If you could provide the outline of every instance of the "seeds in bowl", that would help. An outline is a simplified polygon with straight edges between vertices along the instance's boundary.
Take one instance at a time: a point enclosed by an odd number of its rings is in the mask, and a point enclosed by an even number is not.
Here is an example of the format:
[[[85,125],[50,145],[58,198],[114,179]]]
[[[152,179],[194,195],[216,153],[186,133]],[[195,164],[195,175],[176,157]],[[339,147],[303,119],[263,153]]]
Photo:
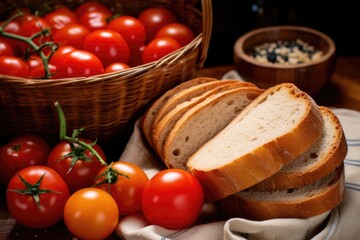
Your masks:
[[[295,41],[284,41],[270,42],[259,45],[254,47],[254,51],[251,55],[260,62],[264,63],[268,63],[289,65],[305,63],[319,59],[323,55],[322,51],[316,49],[312,46],[300,39],[296,39]]]

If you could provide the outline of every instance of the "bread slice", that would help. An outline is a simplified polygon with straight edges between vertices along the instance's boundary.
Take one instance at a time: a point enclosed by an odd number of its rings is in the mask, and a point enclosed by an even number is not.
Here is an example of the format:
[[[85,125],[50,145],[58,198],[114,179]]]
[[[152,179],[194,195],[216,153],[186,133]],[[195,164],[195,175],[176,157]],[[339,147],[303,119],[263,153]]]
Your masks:
[[[246,82],[235,81],[237,82],[229,82],[210,90],[205,92],[199,96],[193,98],[188,101],[183,102],[179,104],[165,115],[155,126],[153,132],[154,147],[159,156],[163,159],[163,146],[168,135],[173,128],[176,122],[190,109],[206,99],[210,96],[224,91],[238,88],[243,87],[256,87],[254,84]]]
[[[334,208],[343,200],[345,188],[344,173],[343,165],[341,165],[328,175],[311,184],[295,189],[268,192],[266,191],[257,191],[251,188],[230,196],[220,201],[219,203],[221,211],[227,218],[236,217],[240,217],[252,220],[264,220],[276,218],[307,218],[324,213]]]
[[[142,131],[146,139],[151,146],[152,144],[152,130],[153,120],[157,112],[158,112],[162,105],[166,103],[169,99],[172,96],[177,92],[182,90],[202,83],[214,81],[219,81],[219,80],[215,78],[203,77],[199,77],[187,81],[182,83],[171,89],[167,91],[160,97],[154,102],[152,103],[145,113],[142,122],[141,127],[142,125]]]
[[[186,163],[188,159],[196,150],[213,137],[222,129],[246,107],[249,104],[265,90],[255,87],[244,87],[225,91],[211,96],[191,108],[175,123],[174,128],[170,131],[163,147],[163,155],[165,164],[170,168],[186,168]]]
[[[277,172],[287,163],[292,161],[304,152],[321,137],[324,123],[320,109],[310,96],[291,83],[283,83],[269,88],[243,110],[235,119],[213,138],[192,155],[187,163],[188,169],[198,178],[204,189],[206,201],[210,202],[221,199],[247,188],[269,177]],[[201,130],[190,129],[196,133],[201,133]]]
[[[226,80],[222,81],[218,80],[220,81],[216,81],[199,84],[180,91],[179,91],[169,98],[167,102],[163,104],[159,110],[158,111],[153,120],[153,126],[152,130],[154,130],[159,121],[169,112],[173,109],[179,104],[183,102],[188,101],[195,97],[202,95],[202,94],[219,86],[222,86],[226,84],[240,82],[236,80]]]
[[[298,188],[304,185],[312,183],[329,174],[337,167],[343,163],[347,153],[347,144],[340,121],[334,113],[328,108],[321,106],[320,108],[324,121],[324,128],[322,137],[305,152],[291,163],[287,164],[277,173],[252,187],[253,189],[265,191],[283,190],[285,189]]]

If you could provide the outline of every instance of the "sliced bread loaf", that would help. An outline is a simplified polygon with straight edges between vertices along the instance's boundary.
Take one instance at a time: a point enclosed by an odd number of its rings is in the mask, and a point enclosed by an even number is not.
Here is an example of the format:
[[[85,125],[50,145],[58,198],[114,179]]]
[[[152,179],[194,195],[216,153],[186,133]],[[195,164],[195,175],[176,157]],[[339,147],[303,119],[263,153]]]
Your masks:
[[[324,121],[324,128],[322,136],[317,142],[310,147],[307,151],[290,163],[285,165],[279,172],[252,187],[253,189],[267,191],[281,190],[294,188],[298,188],[306,184],[312,183],[332,172],[335,168],[342,164],[347,154],[347,144],[340,121],[332,111],[328,108],[321,106],[320,108]]]
[[[212,95],[205,100],[192,107],[177,121],[165,140],[165,143],[163,147],[163,156],[165,164],[170,168],[186,168],[186,163],[188,159],[196,150],[213,137],[222,129],[249,104],[265,90],[255,87],[243,87],[225,91]]]
[[[221,199],[247,188],[269,177],[279,171],[284,164],[292,161],[304,152],[321,137],[323,128],[323,119],[319,108],[310,96],[289,82],[269,88],[253,101],[219,133],[194,153],[187,162],[188,169],[198,178],[204,189],[206,201],[210,202]],[[193,127],[188,129],[199,135],[203,130]],[[207,122],[211,122],[208,118]]]
[[[328,175],[311,184],[295,189],[268,192],[266,191],[257,191],[251,188],[227,197],[219,202],[221,211],[227,218],[236,217],[240,217],[255,220],[264,220],[276,218],[307,218],[321,214],[334,208],[343,200],[345,186],[343,165],[341,165]]]
[[[151,146],[152,144],[152,130],[153,120],[156,114],[159,110],[163,104],[167,102],[169,98],[179,91],[190,87],[196,85],[207,82],[215,81],[219,81],[218,79],[205,77],[198,77],[185,82],[180,84],[164,93],[164,94],[151,104],[151,105],[147,110],[143,117],[141,127],[142,125],[142,131],[146,139]]]
[[[239,82],[240,81],[232,80],[226,80],[222,81],[218,80],[220,81],[214,81],[200,84],[196,85],[190,87],[177,92],[170,97],[167,102],[163,104],[154,117],[152,131],[155,127],[162,118],[179,104],[183,102],[188,101],[195,97],[199,96],[208,91],[220,86],[226,85],[226,84]]]
[[[165,115],[155,126],[153,132],[154,147],[159,156],[163,159],[163,146],[168,135],[173,128],[176,122],[190,109],[214,94],[220,93],[225,91],[242,87],[254,87],[256,86],[247,82],[241,82],[237,81],[235,82],[229,82],[220,86],[205,92],[199,96],[193,98],[188,101],[183,102],[179,104]]]

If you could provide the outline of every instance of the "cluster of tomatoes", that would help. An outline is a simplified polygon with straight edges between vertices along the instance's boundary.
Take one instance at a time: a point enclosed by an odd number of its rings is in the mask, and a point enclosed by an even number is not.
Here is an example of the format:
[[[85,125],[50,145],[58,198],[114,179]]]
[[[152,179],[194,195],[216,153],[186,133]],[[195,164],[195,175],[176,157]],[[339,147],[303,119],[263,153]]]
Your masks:
[[[144,170],[134,163],[123,161],[117,161],[110,163],[106,163],[106,155],[98,144],[87,139],[79,138],[83,144],[61,140],[52,147],[41,136],[31,135],[23,135],[11,140],[0,148],[0,183],[6,185],[6,200],[8,211],[18,223],[31,228],[45,228],[54,225],[63,220],[70,233],[81,239],[103,239],[112,234],[116,228],[121,217],[132,214],[143,213],[149,223],[172,229],[179,229],[188,227],[195,223],[200,214],[204,200],[202,187],[196,178],[186,171],[179,169],[163,169],[149,179]],[[93,151],[83,147],[84,144],[92,146]]]
[[[122,15],[112,12],[110,8],[97,2],[85,2],[73,9],[61,5],[57,6],[52,10],[42,15],[32,13],[29,9],[19,9],[9,16],[9,21],[5,21],[0,24],[0,74],[10,75],[29,78],[44,78],[46,69],[50,74],[52,79],[89,76],[116,71],[148,63],[159,59],[191,42],[195,36],[192,30],[186,25],[178,21],[177,17],[169,9],[157,7],[150,7],[142,11],[138,16]],[[28,38],[28,42],[21,40],[17,36]],[[48,60],[45,64],[44,57]],[[42,59],[39,55],[43,55]],[[47,70],[44,66],[48,66]]]

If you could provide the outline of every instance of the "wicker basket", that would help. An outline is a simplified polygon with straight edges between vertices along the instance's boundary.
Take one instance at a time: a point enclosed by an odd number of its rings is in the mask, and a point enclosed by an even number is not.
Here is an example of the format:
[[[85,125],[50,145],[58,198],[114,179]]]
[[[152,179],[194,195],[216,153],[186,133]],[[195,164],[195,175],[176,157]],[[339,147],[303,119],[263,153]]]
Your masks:
[[[58,122],[54,105],[55,100],[59,102],[66,116],[68,131],[82,127],[87,128],[83,136],[97,137],[99,141],[105,142],[122,133],[125,128],[129,128],[129,123],[140,115],[152,100],[168,89],[195,76],[197,70],[202,67],[206,58],[211,33],[212,21],[212,11],[211,0],[194,1],[194,0],[175,1],[156,0],[152,1],[144,0],[119,0],[109,1],[103,0],[101,2],[118,10],[135,15],[145,8],[151,6],[165,6],[173,10],[179,20],[189,25],[195,32],[197,36],[193,41],[184,47],[157,61],[148,64],[135,67],[119,72],[83,78],[48,80],[32,80],[0,75],[0,135],[10,138],[25,133],[35,133],[50,139],[58,136]],[[46,1],[28,1],[20,0],[15,2],[17,7],[28,5],[36,6]],[[10,11],[9,6],[14,7],[14,1],[0,1],[0,11]],[[57,1],[69,6],[78,4],[82,1]]]

